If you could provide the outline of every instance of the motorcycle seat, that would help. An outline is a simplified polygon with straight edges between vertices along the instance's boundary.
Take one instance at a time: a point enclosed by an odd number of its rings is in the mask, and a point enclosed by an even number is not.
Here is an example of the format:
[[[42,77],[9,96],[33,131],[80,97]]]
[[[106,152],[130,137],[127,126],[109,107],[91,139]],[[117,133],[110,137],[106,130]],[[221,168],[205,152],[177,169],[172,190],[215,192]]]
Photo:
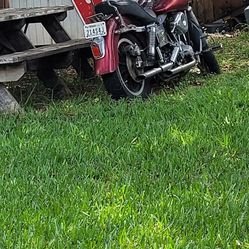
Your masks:
[[[148,25],[153,23],[157,21],[157,17],[153,10],[146,8],[144,8],[141,6],[136,2],[132,0],[125,0],[113,1],[111,0],[110,3],[117,8],[121,15],[125,16],[129,16],[134,18],[136,19],[144,25]],[[95,6],[95,12],[98,13],[102,13],[107,15],[114,14],[115,14],[115,12],[114,8],[110,6],[107,2],[103,2]]]

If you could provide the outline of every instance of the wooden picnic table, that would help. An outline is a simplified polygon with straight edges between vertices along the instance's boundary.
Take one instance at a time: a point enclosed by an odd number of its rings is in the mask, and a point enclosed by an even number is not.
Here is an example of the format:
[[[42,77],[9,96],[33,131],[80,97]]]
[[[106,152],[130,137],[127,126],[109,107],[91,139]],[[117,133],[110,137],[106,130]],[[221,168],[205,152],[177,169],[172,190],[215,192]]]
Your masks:
[[[67,91],[69,90],[65,85],[62,79],[57,76],[54,69],[66,68],[72,63],[77,51],[82,53],[82,49],[89,49],[89,41],[82,39],[72,40],[62,26],[61,23],[67,16],[67,12],[74,8],[70,6],[56,6],[54,7],[42,7],[34,8],[12,9],[4,9],[0,10],[0,79],[1,83],[7,82],[18,81],[27,71],[36,71],[39,78],[44,84],[47,87],[60,91]],[[26,35],[27,28],[30,23],[41,23],[53,40],[55,44],[37,47],[32,43]],[[13,99],[5,87],[1,84],[0,89],[0,112],[15,108],[19,108],[18,104]]]

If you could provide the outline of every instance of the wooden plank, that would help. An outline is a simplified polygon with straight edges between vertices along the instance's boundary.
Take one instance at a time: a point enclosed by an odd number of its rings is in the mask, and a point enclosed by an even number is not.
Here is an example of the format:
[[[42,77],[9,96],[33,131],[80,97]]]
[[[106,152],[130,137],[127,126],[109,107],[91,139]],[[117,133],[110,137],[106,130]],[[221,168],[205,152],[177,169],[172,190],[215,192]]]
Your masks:
[[[25,61],[37,59],[50,56],[57,54],[66,52],[70,51],[87,47],[90,45],[90,41],[89,41],[85,39],[79,39],[75,40],[72,40],[65,42],[60,43],[41,47],[28,50],[22,52],[18,52],[10,54],[0,56],[0,65],[5,65],[19,63]]]
[[[202,23],[211,22],[209,21],[214,20],[214,7],[213,2],[212,0],[206,1],[208,0],[197,0],[193,2],[194,13],[195,12],[197,16],[199,21]]]
[[[249,5],[249,0],[196,0],[194,1],[193,2],[193,6],[194,10],[198,17],[201,23],[209,23],[224,17],[244,8]]]
[[[25,62],[22,62],[22,63],[11,65],[1,65],[0,68],[0,78],[2,83],[5,82],[9,82],[18,81],[26,72],[26,66]]]
[[[13,8],[0,10],[0,22],[3,22],[17,20],[31,18],[39,17],[48,15],[59,14],[73,9],[73,7],[71,6],[54,6],[50,7],[45,7],[25,8],[15,9]]]
[[[71,40],[71,39],[67,33],[64,29],[61,24],[54,15],[50,15],[52,16],[47,16],[45,19],[43,16],[42,24],[43,26],[49,34],[55,43],[59,43],[64,42]]]
[[[10,7],[9,0],[0,0],[0,9],[7,8],[9,8]]]

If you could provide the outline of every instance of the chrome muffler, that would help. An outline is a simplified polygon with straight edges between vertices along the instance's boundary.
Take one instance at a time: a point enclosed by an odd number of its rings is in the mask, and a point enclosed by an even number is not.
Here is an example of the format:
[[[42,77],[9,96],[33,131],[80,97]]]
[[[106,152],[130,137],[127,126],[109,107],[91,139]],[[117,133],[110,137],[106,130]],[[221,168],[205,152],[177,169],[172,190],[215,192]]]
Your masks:
[[[180,66],[173,69],[172,68],[174,64],[173,62],[168,63],[161,66],[157,68],[152,69],[143,73],[139,75],[138,74],[138,79],[140,79],[142,80],[150,78],[157,75],[161,73],[166,73],[170,75],[174,75],[179,73],[190,69],[196,65],[197,63],[197,62],[194,58],[194,60],[186,64]]]
[[[194,60],[186,64],[180,66],[171,70],[170,70],[167,72],[165,72],[170,74],[168,75],[174,75],[179,73],[190,69],[196,65],[197,63],[197,62],[194,58]]]
[[[172,68],[174,64],[172,63],[174,62],[170,62],[170,63],[165,64],[157,68],[152,69],[143,73],[138,76],[138,78],[142,80],[150,78],[163,72],[167,71]]]

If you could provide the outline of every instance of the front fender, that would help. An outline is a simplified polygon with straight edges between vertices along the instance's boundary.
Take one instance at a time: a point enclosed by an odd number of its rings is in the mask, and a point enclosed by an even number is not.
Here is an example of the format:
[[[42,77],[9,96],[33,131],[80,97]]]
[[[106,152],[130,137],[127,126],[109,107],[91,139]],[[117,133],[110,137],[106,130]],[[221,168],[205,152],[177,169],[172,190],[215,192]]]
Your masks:
[[[194,13],[192,10],[188,11],[189,29],[190,38],[193,43],[193,47],[195,52],[203,52],[199,50],[207,47],[207,45],[208,45],[203,31]]]
[[[97,75],[103,75],[108,74],[113,72],[117,69],[119,61],[118,50],[118,44],[120,35],[115,33],[118,27],[118,21],[114,18],[111,19],[107,21],[107,35],[105,38],[105,56],[101,59],[95,61],[95,71]]]

